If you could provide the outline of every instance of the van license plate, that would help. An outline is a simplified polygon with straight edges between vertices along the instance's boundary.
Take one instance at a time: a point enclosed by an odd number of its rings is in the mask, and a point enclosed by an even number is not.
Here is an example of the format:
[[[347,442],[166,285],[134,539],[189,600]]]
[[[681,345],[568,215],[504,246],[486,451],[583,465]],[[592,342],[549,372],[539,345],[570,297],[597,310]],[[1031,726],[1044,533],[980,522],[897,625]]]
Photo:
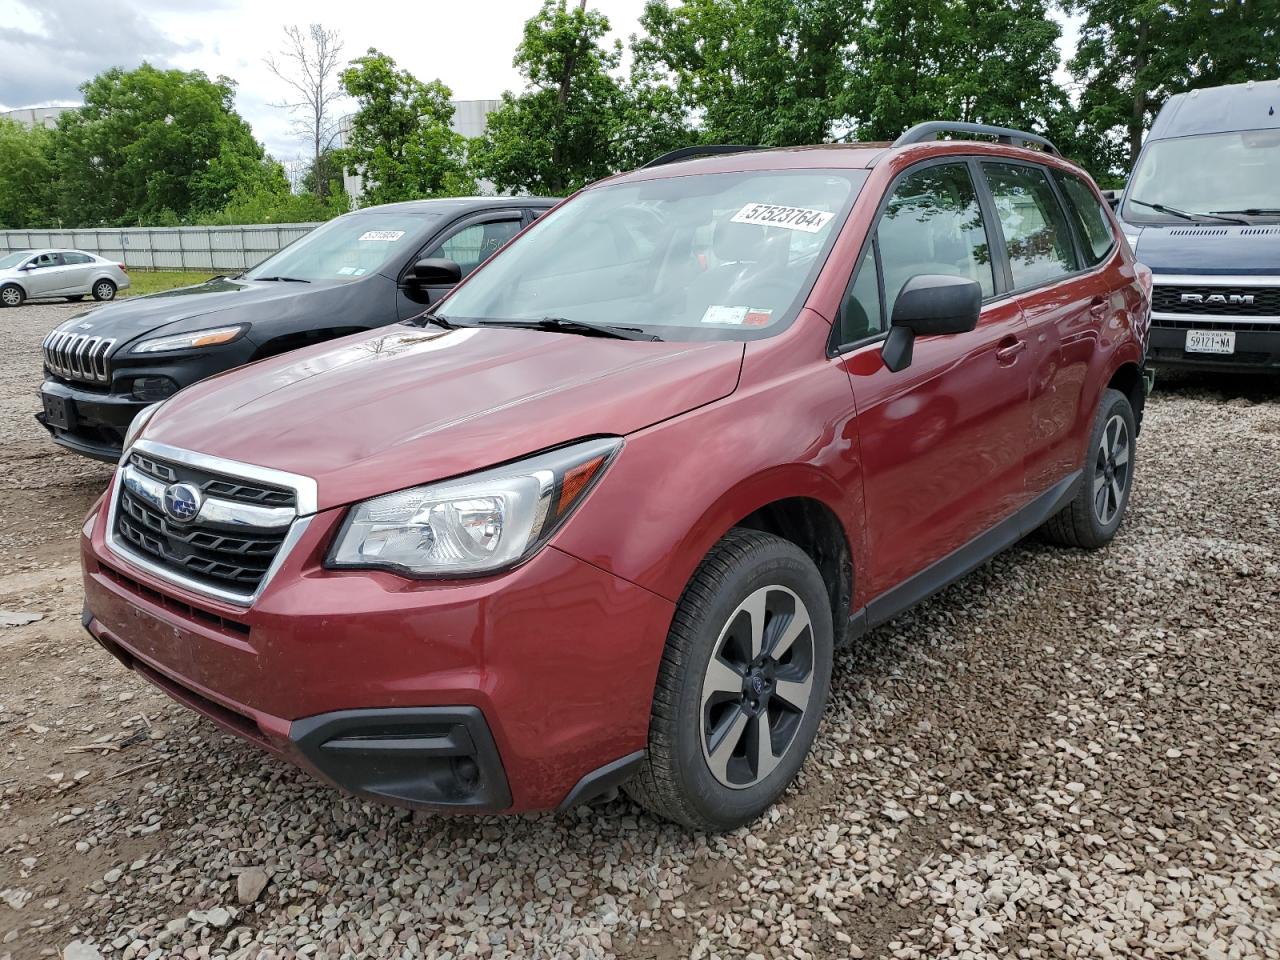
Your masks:
[[[1235,331],[1189,330],[1186,335],[1185,348],[1186,352],[1221,354],[1233,354],[1235,350]]]

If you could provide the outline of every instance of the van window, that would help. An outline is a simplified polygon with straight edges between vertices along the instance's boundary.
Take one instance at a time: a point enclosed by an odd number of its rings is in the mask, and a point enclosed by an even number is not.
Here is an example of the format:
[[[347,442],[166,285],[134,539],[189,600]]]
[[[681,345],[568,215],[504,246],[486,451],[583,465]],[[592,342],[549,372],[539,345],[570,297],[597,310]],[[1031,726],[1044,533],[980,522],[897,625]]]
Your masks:
[[[948,163],[928,166],[908,174],[900,181],[882,214],[877,233],[883,275],[884,315],[890,317],[898,295],[908,279],[921,274],[941,274],[979,281],[984,298],[993,295],[994,287],[990,250],[976,191],[966,163]]]
[[[1089,185],[1075,175],[1055,170],[1055,175],[1066,198],[1069,211],[1084,243],[1084,252],[1088,266],[1096,265],[1106,257],[1114,245],[1114,238],[1109,217]]]
[[[1058,279],[1078,269],[1068,222],[1043,168],[1017,164],[983,163],[983,170],[1001,223],[1011,268],[1014,289],[1025,289]]]

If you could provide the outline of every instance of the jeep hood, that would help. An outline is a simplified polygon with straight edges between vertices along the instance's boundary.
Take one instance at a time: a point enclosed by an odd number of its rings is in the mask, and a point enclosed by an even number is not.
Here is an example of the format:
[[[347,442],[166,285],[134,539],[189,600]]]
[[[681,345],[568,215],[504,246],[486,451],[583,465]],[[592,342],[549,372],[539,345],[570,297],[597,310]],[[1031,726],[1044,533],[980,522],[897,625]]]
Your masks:
[[[1140,231],[1135,249],[1136,258],[1157,273],[1197,275],[1280,275],[1280,224],[1258,224],[1250,226],[1222,224],[1190,224],[1179,226],[1126,225],[1126,231]]]
[[[624,435],[729,395],[738,382],[745,347],[741,342],[665,342],[627,341],[540,331],[491,328],[440,329],[396,326],[359,334],[273,358],[222,374],[183,390],[161,408],[144,430],[147,439],[199,452],[312,477],[317,481],[321,510],[418,484],[464,474],[581,438],[602,435]]]
[[[236,280],[219,277],[206,283],[145,296],[127,298],[77,314],[62,326],[68,331],[115,339],[118,351],[133,340],[151,334],[171,334],[235,323],[248,323],[314,314],[319,307],[313,298],[326,297],[324,310],[341,314],[341,298],[358,298],[369,294],[356,283],[341,284],[325,283],[306,284],[281,282]]]

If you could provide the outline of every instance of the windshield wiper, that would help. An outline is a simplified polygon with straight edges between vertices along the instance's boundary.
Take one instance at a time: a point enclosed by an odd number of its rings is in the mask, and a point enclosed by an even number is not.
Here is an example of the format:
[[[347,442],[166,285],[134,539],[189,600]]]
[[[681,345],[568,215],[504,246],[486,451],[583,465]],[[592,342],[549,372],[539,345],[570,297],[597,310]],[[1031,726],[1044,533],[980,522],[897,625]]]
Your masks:
[[[1253,207],[1244,209],[1212,211],[1215,214],[1235,214],[1249,216],[1263,216],[1280,215],[1280,208]]]
[[[271,276],[269,277],[257,277],[252,279],[263,281],[286,282],[307,283],[312,282],[307,279],[284,276]]]
[[[639,328],[595,323],[550,316],[532,320],[477,320],[478,324],[486,326],[499,326],[545,330],[564,333],[610,337],[614,339],[659,341],[663,338]]]
[[[1190,212],[1163,204],[1144,201],[1130,197],[1129,202],[1169,215],[1194,222],[1198,222],[1206,218],[1210,218],[1222,221],[1247,225],[1247,222],[1236,217],[1226,216],[1221,213],[1213,212]]]

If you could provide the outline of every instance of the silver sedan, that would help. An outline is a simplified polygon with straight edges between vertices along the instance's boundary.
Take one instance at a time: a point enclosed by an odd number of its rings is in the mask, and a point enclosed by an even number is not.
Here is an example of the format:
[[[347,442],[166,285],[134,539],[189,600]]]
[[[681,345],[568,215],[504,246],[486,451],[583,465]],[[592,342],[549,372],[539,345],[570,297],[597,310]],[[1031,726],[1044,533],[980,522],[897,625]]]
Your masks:
[[[28,299],[64,297],[75,302],[88,294],[100,302],[114,299],[118,291],[129,287],[130,282],[125,265],[82,251],[66,249],[34,249],[9,253],[0,258],[0,307],[16,307]]]

